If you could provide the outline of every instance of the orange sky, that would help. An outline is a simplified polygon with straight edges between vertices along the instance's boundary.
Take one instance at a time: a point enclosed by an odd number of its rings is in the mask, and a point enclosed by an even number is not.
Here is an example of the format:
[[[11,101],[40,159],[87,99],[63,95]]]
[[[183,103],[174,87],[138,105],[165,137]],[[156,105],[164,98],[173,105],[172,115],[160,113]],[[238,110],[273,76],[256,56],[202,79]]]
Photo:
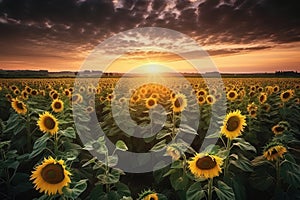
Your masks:
[[[210,57],[220,72],[227,73],[234,73],[273,72],[279,70],[297,70],[300,65],[300,61],[299,57],[300,53],[300,43],[294,43],[291,45],[283,45],[267,49],[248,51],[250,52],[244,52],[212,56]],[[70,57],[66,56],[48,57],[33,57],[29,56],[17,57],[1,58],[0,63],[0,69],[25,69],[36,70],[45,69],[51,71],[77,71],[84,62],[86,56],[89,55],[89,51],[85,52],[77,53],[70,53]],[[186,62],[177,56],[173,56],[157,53],[153,53],[151,56],[144,54],[133,55],[128,57],[124,56],[110,66],[108,71],[116,72],[125,72],[136,67],[141,66],[150,62],[154,62],[162,64],[179,71],[189,72],[193,71],[192,67],[186,64]]]

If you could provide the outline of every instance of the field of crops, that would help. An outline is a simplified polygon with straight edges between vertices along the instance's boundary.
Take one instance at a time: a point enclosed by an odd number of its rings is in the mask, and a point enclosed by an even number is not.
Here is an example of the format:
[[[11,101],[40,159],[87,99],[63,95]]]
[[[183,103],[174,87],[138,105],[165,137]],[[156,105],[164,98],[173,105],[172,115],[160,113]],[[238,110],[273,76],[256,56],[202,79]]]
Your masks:
[[[141,83],[140,78],[130,78],[122,84],[118,84],[119,78],[85,79],[0,79],[0,199],[121,199],[125,200],[136,199],[142,200],[183,199],[191,200],[208,199],[235,199],[239,200],[256,198],[263,199],[300,199],[300,79],[292,78],[276,78],[266,79],[260,78],[210,79],[208,83],[199,78],[187,78],[187,83],[182,83],[175,77],[168,77],[162,82]]]

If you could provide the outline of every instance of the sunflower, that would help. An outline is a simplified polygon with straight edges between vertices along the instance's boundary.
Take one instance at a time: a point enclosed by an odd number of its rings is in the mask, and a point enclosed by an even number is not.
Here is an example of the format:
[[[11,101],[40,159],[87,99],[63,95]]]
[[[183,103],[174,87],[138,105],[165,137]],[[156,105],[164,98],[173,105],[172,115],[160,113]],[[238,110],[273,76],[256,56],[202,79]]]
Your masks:
[[[250,110],[255,110],[256,111],[258,109],[257,104],[256,106],[254,102],[250,103],[252,104],[248,104],[247,109],[248,112],[252,111]]]
[[[139,101],[140,99],[140,95],[136,94],[135,93],[132,97],[131,95],[130,101],[131,103],[135,103]]]
[[[267,98],[267,94],[265,93],[261,93],[258,97],[259,102],[262,104],[266,102]]]
[[[269,112],[271,108],[270,104],[266,103],[262,105],[261,108],[263,110],[266,112]]]
[[[166,150],[166,155],[168,155],[172,157],[172,161],[173,159],[174,161],[179,159],[181,156],[181,155],[178,149],[172,146],[168,146]]]
[[[157,100],[154,98],[148,98],[146,101],[146,107],[149,109],[154,108],[157,104]]]
[[[263,155],[267,160],[271,161],[276,160],[280,158],[283,158],[283,154],[287,152],[287,149],[282,145],[278,143],[274,143],[276,144],[271,144],[266,147],[264,151]]]
[[[9,88],[13,91],[17,89],[18,89],[17,86],[14,85]]]
[[[191,161],[188,161],[189,168],[193,175],[194,174],[197,178],[203,177],[207,179],[209,178],[213,178],[219,175],[221,171],[221,167],[220,167],[223,163],[222,158],[218,157],[218,156],[201,153],[199,153],[194,156]]]
[[[35,189],[42,193],[43,192],[48,195],[62,194],[62,189],[66,186],[68,186],[71,182],[70,177],[71,173],[67,170],[63,160],[58,160],[54,159],[51,157],[47,158],[44,158],[44,160],[40,165],[36,166],[30,178],[30,179],[35,185]]]
[[[255,110],[250,110],[249,112],[249,116],[252,118],[256,118],[257,114],[257,111]]]
[[[37,96],[38,92],[36,89],[32,89],[34,90],[31,90],[31,95],[35,96],[36,94]]]
[[[11,102],[12,102],[13,98],[11,95],[12,94],[7,94],[5,95],[8,101]]]
[[[158,200],[159,198],[159,194],[158,194],[153,190],[146,190],[142,191],[139,195],[138,193],[138,199],[136,200]]]
[[[20,94],[20,90],[19,89],[15,89],[14,92],[15,95],[19,95]]]
[[[72,97],[72,103],[76,104],[81,103],[82,103],[83,99],[83,98],[78,92],[76,95],[75,93]]]
[[[201,89],[197,92],[197,96],[206,96],[207,95],[207,91],[205,89]]]
[[[272,86],[266,86],[265,89],[268,95],[271,95],[273,93],[274,89]]]
[[[68,97],[72,96],[71,95],[71,93],[69,89],[65,89],[64,91],[64,95]]]
[[[21,93],[23,99],[27,100],[28,98],[28,94],[24,89]]]
[[[86,110],[86,112],[90,114],[91,113],[95,110],[94,109],[92,106],[88,106],[85,110]]]
[[[221,128],[221,133],[227,137],[227,138],[232,139],[239,136],[243,130],[245,125],[247,125],[246,122],[245,118],[247,118],[243,115],[242,115],[240,110],[236,110],[236,111],[228,113],[225,118],[223,125]]]
[[[234,90],[230,90],[227,94],[227,98],[228,100],[233,101],[237,98],[238,95],[236,91]]]
[[[51,96],[51,98],[55,100],[56,99],[58,99],[59,95],[57,92],[53,92]]]
[[[152,93],[151,96],[151,98],[158,99],[160,97],[159,93]]]
[[[215,103],[216,102],[216,98],[212,95],[207,95],[206,98],[206,102],[211,105]]]
[[[279,91],[279,86],[277,85],[276,84],[273,88],[273,92],[275,92],[275,93]]]
[[[263,90],[263,88],[262,87],[258,87],[257,90],[258,92],[262,92]]]
[[[172,100],[175,99],[176,95],[173,91],[170,95],[170,99]]]
[[[172,108],[174,112],[181,112],[186,108],[187,104],[187,100],[185,95],[183,94],[177,94],[173,100],[172,101]]]
[[[206,100],[204,96],[200,96],[196,99],[198,99],[198,103],[201,105],[203,105],[204,104]]]
[[[53,135],[57,133],[59,128],[58,127],[58,122],[56,118],[51,114],[49,112],[45,112],[45,113],[39,116],[39,120],[38,120],[37,124],[42,132],[46,133],[47,132]]]
[[[60,99],[56,99],[52,102],[51,106],[53,111],[57,113],[63,111],[64,107],[64,105],[63,101],[59,100]]]
[[[26,86],[25,89],[26,92],[30,94],[32,89],[28,86]]]
[[[115,97],[116,96],[112,93],[111,93],[106,96],[108,97],[106,97],[109,102],[111,102]]]
[[[289,90],[291,89],[284,91],[280,94],[280,97],[282,102],[286,102],[290,99],[291,99],[294,94],[293,90]]]
[[[21,101],[17,99],[12,99],[11,105],[14,110],[19,114],[25,115],[27,112],[27,108],[23,101]]]
[[[279,135],[283,133],[286,129],[286,128],[280,125],[276,125],[272,127],[272,131],[275,135]]]
[[[157,193],[152,193],[150,194],[149,194],[142,199],[143,200],[158,200],[158,196]]]

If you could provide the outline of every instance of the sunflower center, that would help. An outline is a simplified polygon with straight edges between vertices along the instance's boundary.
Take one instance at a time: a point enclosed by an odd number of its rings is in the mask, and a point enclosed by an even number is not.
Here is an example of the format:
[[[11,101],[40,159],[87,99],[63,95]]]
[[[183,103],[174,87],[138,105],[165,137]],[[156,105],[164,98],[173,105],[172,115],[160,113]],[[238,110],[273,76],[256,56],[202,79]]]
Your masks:
[[[228,131],[232,131],[236,130],[239,126],[240,122],[239,118],[236,116],[232,116],[234,117],[230,117],[227,122],[227,129]]]
[[[285,99],[289,98],[290,94],[289,92],[285,92],[283,95],[284,100]]]
[[[175,100],[174,105],[175,107],[180,108],[183,103],[183,99],[180,97],[179,97]]]
[[[285,129],[283,127],[279,126],[278,125],[275,129],[276,132],[283,132]]]
[[[47,116],[44,120],[44,124],[47,129],[53,129],[54,128],[56,123],[55,122],[53,118]]]
[[[204,91],[201,91],[197,94],[200,95],[204,95],[205,94]]]
[[[58,98],[58,94],[56,93],[54,93],[52,97],[54,98],[52,99],[57,99]]]
[[[204,101],[204,98],[202,96],[198,98],[199,103],[200,102]]]
[[[150,200],[155,200],[155,198],[151,197],[150,196]]]
[[[72,100],[76,102],[79,98],[79,96],[78,95],[74,95],[72,99],[74,99]]]
[[[59,164],[49,164],[43,168],[41,172],[41,175],[44,181],[51,184],[57,184],[63,181],[65,177],[64,172],[64,171],[63,167]]]
[[[62,106],[60,102],[55,102],[54,106],[56,109],[60,109]]]
[[[133,99],[135,101],[139,100],[138,99],[138,96],[134,96]]]
[[[17,108],[18,108],[22,110],[24,109],[23,104],[24,103],[19,102],[16,104]]]
[[[148,104],[150,107],[154,105],[155,103],[155,101],[151,99],[148,101]]]
[[[209,156],[205,156],[203,157],[198,159],[196,163],[196,165],[199,169],[208,170],[214,168],[217,164],[215,160],[216,159],[214,159]]]
[[[230,92],[229,95],[230,99],[231,98],[235,97],[235,93],[234,92]]]
[[[263,102],[265,98],[265,96],[263,95],[261,96],[260,97],[260,102]]]
[[[276,149],[275,148],[271,151],[271,155],[277,154],[278,153]]]
[[[207,98],[208,102],[212,102],[213,101],[212,97],[209,97]]]

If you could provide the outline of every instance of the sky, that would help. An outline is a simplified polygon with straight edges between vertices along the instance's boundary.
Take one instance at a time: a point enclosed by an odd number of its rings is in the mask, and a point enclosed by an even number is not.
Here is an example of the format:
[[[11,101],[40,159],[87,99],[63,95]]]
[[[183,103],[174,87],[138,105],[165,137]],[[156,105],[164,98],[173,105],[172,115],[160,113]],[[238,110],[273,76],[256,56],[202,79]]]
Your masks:
[[[182,34],[196,42],[199,47],[206,52],[218,71],[225,73],[241,73],[272,72],[280,70],[287,70],[300,71],[300,4],[295,0],[141,0],[0,0],[0,69],[22,69],[60,71],[79,71],[91,53],[109,39],[134,29],[149,27],[159,27]],[[191,67],[185,66],[186,61],[175,53],[161,52],[156,49],[148,49],[149,45],[161,45],[165,41],[168,45],[163,46],[167,49],[180,46],[176,38],[170,38],[168,34],[155,35],[145,32],[139,35],[132,34],[131,38],[123,37],[121,43],[115,43],[99,57],[109,57],[120,56],[108,70],[123,72],[128,70],[131,62],[138,66],[148,62],[169,65],[180,71],[191,71]],[[134,48],[136,52],[125,53],[121,51],[123,43]],[[193,59],[197,59],[202,56],[194,55]],[[180,40],[182,45],[187,41]]]

